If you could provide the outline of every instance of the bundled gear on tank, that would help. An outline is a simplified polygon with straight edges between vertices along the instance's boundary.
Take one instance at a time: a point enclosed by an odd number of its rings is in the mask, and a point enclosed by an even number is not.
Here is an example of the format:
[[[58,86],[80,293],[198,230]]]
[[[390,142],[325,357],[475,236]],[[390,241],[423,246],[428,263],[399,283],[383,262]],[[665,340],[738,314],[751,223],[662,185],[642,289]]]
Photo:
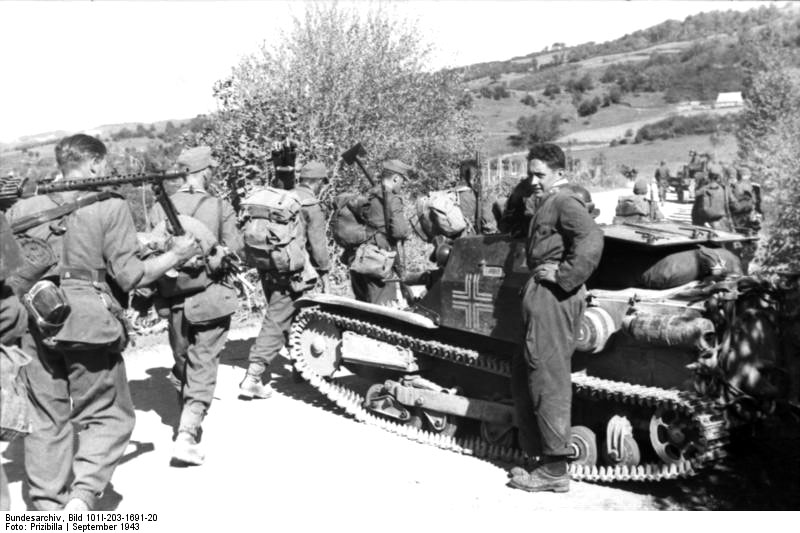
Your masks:
[[[727,214],[725,189],[717,182],[710,182],[703,189],[699,191],[699,197],[696,201],[698,219],[701,223],[710,222],[714,222],[724,218]]]
[[[472,190],[468,187],[464,186],[453,189],[432,192],[417,201],[417,220],[414,226],[418,234],[428,242],[438,235],[450,238],[458,237],[466,230],[473,227],[471,221],[465,216],[461,207],[461,195]]]
[[[397,255],[396,251],[382,249],[375,244],[371,243],[364,243],[356,249],[354,258],[350,266],[350,271],[369,276],[382,280],[386,280],[390,278]]]
[[[291,191],[267,187],[252,194],[242,202],[244,222],[243,229],[246,256],[248,264],[262,271],[283,274],[291,274],[302,270],[307,262],[306,239],[302,218],[300,214],[302,205],[297,196]]]
[[[630,196],[619,197],[615,213],[615,217],[621,217],[625,218],[630,217],[649,217],[649,207],[646,198],[639,195],[630,195]]]
[[[340,246],[346,249],[354,248],[367,241],[372,233],[364,222],[363,212],[369,200],[366,196],[355,193],[345,193],[337,196],[334,201],[336,207],[331,222],[334,241]]]

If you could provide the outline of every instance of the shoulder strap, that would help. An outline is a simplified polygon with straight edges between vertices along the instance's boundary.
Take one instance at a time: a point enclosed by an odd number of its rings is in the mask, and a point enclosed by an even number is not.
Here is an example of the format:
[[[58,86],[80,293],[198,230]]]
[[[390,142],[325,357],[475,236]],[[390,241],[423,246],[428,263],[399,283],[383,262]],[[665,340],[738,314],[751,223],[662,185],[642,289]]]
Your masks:
[[[13,233],[23,233],[28,230],[41,224],[49,222],[63,217],[81,208],[110,198],[116,196],[115,193],[108,191],[93,194],[72,202],[62,204],[56,207],[21,218],[11,225]]]
[[[218,215],[218,228],[217,235],[219,243],[222,243],[223,215],[223,202],[222,198],[217,197]]]

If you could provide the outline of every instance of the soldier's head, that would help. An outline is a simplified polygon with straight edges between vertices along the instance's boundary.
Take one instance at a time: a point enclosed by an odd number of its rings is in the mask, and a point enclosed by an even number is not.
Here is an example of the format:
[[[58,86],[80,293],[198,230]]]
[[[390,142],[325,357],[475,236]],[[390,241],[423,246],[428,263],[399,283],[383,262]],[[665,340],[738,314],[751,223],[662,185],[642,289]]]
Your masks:
[[[185,180],[187,184],[200,188],[207,189],[213,170],[218,165],[217,161],[213,158],[211,148],[207,146],[199,146],[191,148],[184,149],[178,157],[176,163],[177,171],[186,173]]]
[[[471,187],[478,174],[479,170],[478,161],[474,159],[467,159],[469,160],[464,160],[459,163],[459,180],[465,183]]]
[[[396,159],[392,159],[383,162],[380,178],[383,185],[386,189],[392,192],[398,192],[408,178],[411,171],[412,167]]]
[[[535,184],[539,184],[546,193],[558,180],[564,179],[564,173],[566,165],[566,160],[564,152],[557,145],[550,143],[535,144],[531,147],[527,157],[528,163],[528,176]]]
[[[106,163],[107,149],[104,143],[95,137],[83,134],[76,134],[62,139],[55,147],[55,155],[57,163],[62,175],[67,178],[86,178],[97,177],[106,175]]]
[[[649,192],[649,188],[647,180],[643,178],[640,178],[635,181],[633,189],[633,193],[637,195],[645,195]]]
[[[720,182],[723,173],[723,169],[720,165],[715,163],[708,164],[707,171],[709,180]]]
[[[324,164],[316,161],[312,161],[305,164],[299,171],[299,179],[300,185],[309,188],[316,195],[319,193],[323,185],[327,180],[327,170]]]
[[[595,218],[600,215],[600,210],[596,208],[590,192],[584,187],[575,183],[571,183],[564,187],[574,192],[583,202],[586,206],[588,211],[593,218]]]
[[[750,180],[751,178],[751,172],[749,168],[747,167],[741,167],[743,168],[739,169],[738,175],[738,179],[741,180]]]
[[[665,161],[661,160],[663,161],[660,161],[660,166],[664,166],[666,165]]]

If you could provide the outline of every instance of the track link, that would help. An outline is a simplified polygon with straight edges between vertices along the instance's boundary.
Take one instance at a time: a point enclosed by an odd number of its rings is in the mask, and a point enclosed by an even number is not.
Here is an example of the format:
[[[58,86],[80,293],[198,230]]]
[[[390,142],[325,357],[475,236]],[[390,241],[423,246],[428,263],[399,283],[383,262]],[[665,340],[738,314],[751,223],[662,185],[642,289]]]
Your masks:
[[[302,377],[329,399],[359,421],[379,427],[412,440],[476,457],[523,465],[526,458],[521,449],[493,445],[477,437],[459,438],[442,435],[395,422],[372,413],[363,407],[364,398],[359,394],[315,373],[306,362],[300,340],[306,326],[314,320],[329,322],[343,331],[350,331],[396,345],[407,347],[418,353],[510,378],[510,365],[508,361],[472,350],[435,341],[423,340],[393,329],[375,325],[368,322],[311,306],[302,310],[294,320],[290,337],[290,356]],[[595,482],[631,481],[659,481],[690,477],[725,455],[724,447],[727,443],[728,427],[725,417],[713,402],[705,401],[689,393],[608,380],[577,373],[572,373],[573,393],[580,397],[675,411],[690,418],[699,435],[698,442],[703,448],[703,452],[690,460],[684,459],[672,464],[652,463],[631,467],[620,465],[612,467],[570,464],[571,479]]]

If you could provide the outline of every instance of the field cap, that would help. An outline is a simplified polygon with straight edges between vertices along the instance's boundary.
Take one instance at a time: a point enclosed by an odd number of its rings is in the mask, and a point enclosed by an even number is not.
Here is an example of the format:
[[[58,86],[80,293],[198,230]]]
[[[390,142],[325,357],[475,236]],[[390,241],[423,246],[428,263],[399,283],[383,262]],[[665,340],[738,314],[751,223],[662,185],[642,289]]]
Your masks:
[[[388,171],[399,175],[407,179],[409,173],[414,168],[397,159],[392,159],[383,162],[382,166],[384,171]]]
[[[209,167],[216,167],[218,164],[212,156],[211,148],[207,146],[196,147],[185,149],[179,155],[176,163],[179,171],[186,172],[190,174],[199,172]]]
[[[324,164],[316,161],[311,161],[303,166],[300,170],[299,175],[299,179],[322,179],[327,178],[327,170]]]

